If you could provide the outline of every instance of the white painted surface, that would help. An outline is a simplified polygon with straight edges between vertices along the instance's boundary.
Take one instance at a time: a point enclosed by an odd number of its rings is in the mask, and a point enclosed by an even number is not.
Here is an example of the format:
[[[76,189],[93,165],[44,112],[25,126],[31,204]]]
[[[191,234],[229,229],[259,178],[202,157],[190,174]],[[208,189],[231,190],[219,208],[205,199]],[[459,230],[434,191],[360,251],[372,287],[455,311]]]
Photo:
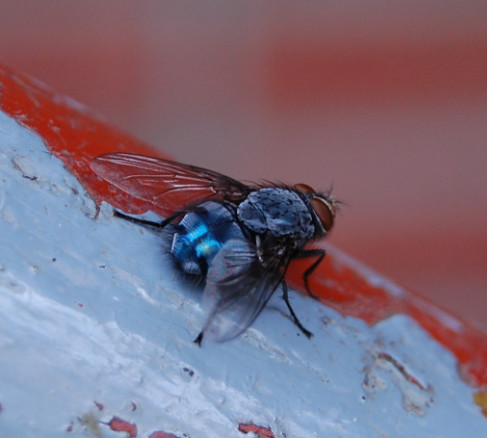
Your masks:
[[[159,429],[183,437],[243,437],[237,429],[239,423],[252,423],[271,428],[276,437],[438,437],[485,436],[487,423],[472,400],[472,390],[459,380],[454,357],[432,339],[410,319],[398,315],[371,328],[358,319],[346,318],[312,300],[293,293],[291,302],[304,324],[316,334],[312,340],[306,340],[288,318],[284,304],[277,294],[252,327],[241,338],[222,344],[204,343],[201,349],[192,343],[204,320],[198,293],[180,285],[156,235],[111,216],[111,207],[104,204],[95,220],[95,205],[85,194],[83,188],[45,148],[40,138],[0,113],[0,405],[0,437],[19,437],[116,436],[104,423],[117,416],[137,425],[139,438]],[[391,362],[377,356],[385,352],[399,362],[424,386],[423,390],[406,379]],[[105,406],[100,412],[95,406],[95,401]]]

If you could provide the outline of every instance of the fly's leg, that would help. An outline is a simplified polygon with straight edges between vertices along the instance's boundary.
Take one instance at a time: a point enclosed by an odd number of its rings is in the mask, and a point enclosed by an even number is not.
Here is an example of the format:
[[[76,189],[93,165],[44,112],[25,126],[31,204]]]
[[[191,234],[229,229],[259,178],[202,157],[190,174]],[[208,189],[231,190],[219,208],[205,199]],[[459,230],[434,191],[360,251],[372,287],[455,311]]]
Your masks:
[[[306,290],[311,297],[317,299],[317,297],[311,290],[309,283],[309,278],[310,276],[322,261],[326,255],[326,251],[322,249],[312,249],[308,250],[302,250],[293,257],[296,258],[316,258],[309,268],[307,268],[302,277]]]
[[[158,222],[150,221],[130,216],[115,210],[114,212],[114,216],[135,224],[147,227],[159,228],[161,224],[162,223]]]
[[[156,222],[138,218],[125,214],[115,210],[114,212],[114,216],[135,224],[143,226],[149,228],[155,228],[162,229],[179,216],[185,213],[185,211],[179,211],[171,215],[165,219],[160,222]]]
[[[299,320],[294,311],[289,301],[288,296],[288,290],[287,285],[284,280],[282,281],[283,299],[287,306],[295,324],[302,332],[307,338],[311,338],[313,335],[313,333],[306,329]],[[201,338],[200,341],[201,343]]]
[[[294,311],[289,301],[288,294],[288,288],[286,283],[283,279],[282,283],[283,299],[287,306],[294,323],[308,339],[312,337],[313,333],[306,329],[300,321]],[[204,334],[203,332],[200,332],[193,342],[199,346],[201,346]]]
[[[203,332],[200,332],[197,337],[192,341],[199,346],[200,348],[201,346],[201,345],[203,338]]]

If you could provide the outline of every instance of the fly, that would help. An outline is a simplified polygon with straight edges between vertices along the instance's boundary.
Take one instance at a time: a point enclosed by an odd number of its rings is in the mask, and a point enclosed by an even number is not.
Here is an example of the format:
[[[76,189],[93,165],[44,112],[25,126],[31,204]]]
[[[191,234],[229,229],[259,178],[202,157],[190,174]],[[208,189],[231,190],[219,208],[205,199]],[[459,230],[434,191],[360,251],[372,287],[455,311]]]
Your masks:
[[[325,251],[321,249],[305,249],[306,243],[324,238],[333,226],[338,203],[329,193],[319,193],[306,184],[287,186],[278,184],[248,185],[211,170],[158,158],[126,153],[108,153],[95,158],[90,165],[96,174],[128,194],[153,204],[155,211],[161,210],[171,212],[162,222],[147,221],[115,212],[115,215],[144,226],[159,229],[170,228],[170,251],[181,272],[204,282],[203,300],[210,305],[204,326],[194,342],[200,345],[204,337],[221,342],[237,337],[253,323],[277,288],[281,285],[284,300],[295,324],[308,338],[313,335],[300,322],[289,302],[287,286],[284,277],[290,261],[297,258],[309,258],[314,259],[303,275],[305,287],[312,296],[308,283],[309,276],[325,257]]]

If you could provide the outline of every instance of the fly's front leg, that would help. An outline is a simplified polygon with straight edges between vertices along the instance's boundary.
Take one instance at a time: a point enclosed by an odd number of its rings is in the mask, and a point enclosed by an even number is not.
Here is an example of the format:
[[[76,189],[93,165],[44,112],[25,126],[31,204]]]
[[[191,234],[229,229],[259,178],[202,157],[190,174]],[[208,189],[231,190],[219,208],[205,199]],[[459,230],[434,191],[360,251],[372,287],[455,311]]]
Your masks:
[[[286,282],[283,279],[282,283],[283,295],[283,299],[285,302],[296,326],[298,327],[307,338],[311,338],[313,335],[313,333],[306,329],[299,320],[294,311],[289,301],[288,294],[288,290]]]
[[[295,258],[300,258],[298,259],[307,258],[316,258],[316,260],[312,263],[310,267],[305,270],[302,277],[306,290],[311,297],[317,299],[317,297],[311,290],[309,286],[309,278],[310,276],[322,261],[326,255],[326,251],[322,249],[310,249],[308,250],[302,250],[296,254]]]

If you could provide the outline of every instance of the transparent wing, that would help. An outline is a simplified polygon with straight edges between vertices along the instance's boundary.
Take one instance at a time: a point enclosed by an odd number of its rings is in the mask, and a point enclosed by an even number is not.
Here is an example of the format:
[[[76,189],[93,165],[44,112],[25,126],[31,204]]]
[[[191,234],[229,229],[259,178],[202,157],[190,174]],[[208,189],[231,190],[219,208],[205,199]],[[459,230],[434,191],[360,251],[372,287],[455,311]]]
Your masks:
[[[225,243],[210,265],[203,297],[204,305],[209,307],[208,317],[201,334],[203,338],[221,342],[234,338],[244,332],[254,321],[281,282],[290,259],[290,254],[282,248],[269,247],[263,251],[262,256],[258,256],[255,245],[248,241],[232,239]]]
[[[108,153],[95,158],[90,164],[95,173],[123,191],[133,196],[150,202],[156,206],[164,205],[163,211],[170,213],[178,210],[187,205],[203,200],[215,199],[239,202],[245,198],[252,189],[243,183],[214,171],[159,158],[126,153]]]

